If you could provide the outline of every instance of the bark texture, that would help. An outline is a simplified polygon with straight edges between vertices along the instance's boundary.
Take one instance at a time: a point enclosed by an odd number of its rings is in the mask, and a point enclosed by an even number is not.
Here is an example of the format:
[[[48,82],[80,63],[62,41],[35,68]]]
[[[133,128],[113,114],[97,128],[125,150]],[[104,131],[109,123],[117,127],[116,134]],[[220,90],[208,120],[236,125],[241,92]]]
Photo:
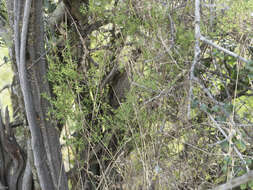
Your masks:
[[[45,47],[45,25],[43,19],[43,0],[38,0],[34,1],[30,0],[8,0],[7,4],[10,22],[14,36],[14,44],[10,52],[13,63],[13,67],[15,74],[13,85],[13,91],[12,95],[13,107],[19,114],[14,115],[17,118],[23,120],[21,126],[27,134],[25,142],[22,148],[18,144],[13,133],[9,134],[9,121],[7,118],[1,125],[1,146],[5,148],[0,153],[0,162],[4,163],[0,167],[0,181],[3,186],[12,190],[20,189],[25,190],[31,190],[35,189],[50,190],[59,189],[64,190],[68,190],[68,181],[62,160],[61,151],[61,146],[59,140],[60,132],[56,126],[58,122],[49,116],[49,109],[52,107],[48,100],[51,96],[52,92],[46,77],[47,73],[47,65]],[[108,148],[110,155],[102,143],[88,144],[77,150],[78,157],[82,157],[88,164],[75,165],[69,173],[69,178],[72,184],[72,189],[93,189],[102,188],[105,179],[104,175],[115,176],[112,165],[115,156],[121,152],[118,151],[119,141],[124,133],[118,130],[99,131],[100,135],[104,135],[103,141],[108,142]],[[80,7],[85,7],[89,10],[89,1],[85,0],[81,0],[69,1],[65,0],[59,4],[48,23],[52,29],[57,31],[66,14],[67,26],[71,33],[72,42],[75,47],[71,53],[78,65],[77,70],[85,77],[92,64],[98,67],[92,58],[88,48],[90,44],[89,38],[93,31],[97,30],[102,26],[107,24],[108,20],[99,20],[95,22],[88,23],[88,16],[84,14],[80,11]],[[121,37],[115,34],[115,28],[111,31],[112,35],[111,43],[112,45],[111,70],[101,83],[100,88],[101,91],[110,85],[110,89],[105,96],[112,109],[117,109],[124,100],[127,92],[130,88],[130,82],[126,70],[120,71],[117,68],[117,58],[118,48],[115,41]],[[89,114],[84,118],[96,128],[101,128],[101,125],[93,113],[92,108]],[[85,88],[80,94],[80,101],[84,101],[87,97],[89,86],[84,83]],[[58,39],[61,43],[57,44],[59,52],[64,49],[64,39],[59,34]],[[83,131],[90,132],[92,128],[83,122]],[[85,139],[88,135],[80,132],[79,137]],[[11,135],[12,145],[8,140]],[[110,160],[104,160],[105,157],[110,157]],[[113,116],[112,110],[108,115]],[[100,113],[105,112],[101,108]],[[58,57],[64,56],[59,53]],[[124,48],[122,43],[120,49]],[[63,60],[61,64],[66,64]],[[57,94],[52,95],[57,98]],[[19,116],[24,114],[24,118]]]
[[[46,78],[46,68],[44,37],[43,8],[43,0],[33,1],[29,0],[23,1],[16,0],[14,1],[7,1],[7,5],[10,21],[10,25],[13,26],[14,40],[14,46],[11,56],[18,75],[16,73],[15,83],[20,84],[22,92],[17,94],[18,97],[23,97],[24,106],[20,106],[21,109],[25,109],[25,115],[31,135],[31,143],[29,138],[27,144],[22,151],[15,138],[14,134],[9,126],[8,114],[6,114],[5,124],[1,120],[1,148],[0,160],[1,164],[0,175],[1,185],[11,190],[22,189],[34,189],[34,180],[33,173],[37,175],[41,189],[68,189],[67,178],[62,161],[60,144],[58,131],[48,116],[49,102],[45,99],[50,96],[48,85]],[[18,99],[19,104],[23,103]],[[36,170],[33,170],[33,163]],[[23,123],[23,128],[26,122]]]
[[[4,123],[1,115],[0,118],[0,170],[0,189],[5,189],[16,190],[21,189],[20,185],[18,184],[22,184],[23,180],[23,175],[25,163],[25,155],[22,150],[20,146],[18,144],[14,135],[13,129],[11,128],[11,124],[9,118],[9,113],[8,109],[6,109],[5,114],[5,121]],[[28,187],[27,190],[31,190]],[[29,181],[27,184],[28,185]]]

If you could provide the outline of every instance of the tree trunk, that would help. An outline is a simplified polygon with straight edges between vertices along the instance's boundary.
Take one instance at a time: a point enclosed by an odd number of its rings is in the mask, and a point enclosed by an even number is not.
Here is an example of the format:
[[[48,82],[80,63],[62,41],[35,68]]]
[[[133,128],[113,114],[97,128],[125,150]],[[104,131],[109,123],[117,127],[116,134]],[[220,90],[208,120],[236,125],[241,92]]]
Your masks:
[[[14,1],[7,1],[8,12],[10,20],[10,25],[13,26],[15,52],[12,55],[13,64],[15,64],[19,75],[18,80],[21,86],[24,104],[25,114],[31,135],[31,144],[34,160],[31,157],[29,139],[26,148],[28,152],[26,156],[16,142],[15,137],[13,133],[9,134],[12,130],[8,125],[8,119],[6,119],[5,124],[1,123],[1,145],[8,154],[6,154],[2,151],[0,155],[0,161],[5,163],[1,169],[0,178],[2,185],[7,187],[12,190],[21,189],[34,189],[34,178],[32,178],[32,160],[33,160],[41,189],[62,189],[68,190],[67,178],[61,156],[61,151],[58,131],[48,116],[49,103],[47,99],[50,95],[48,85],[46,78],[46,67],[44,37],[43,10],[43,0],[33,1],[29,0],[23,1],[16,0]]]
[[[15,143],[16,149],[20,149],[20,154],[18,158],[13,157],[9,149],[5,148],[6,151],[10,152],[7,158],[0,151],[0,159],[5,165],[18,171],[15,176],[6,178],[8,170],[0,168],[0,179],[3,185],[11,189],[23,189],[32,190],[38,188],[36,177],[38,179],[41,189],[46,190],[57,189],[68,190],[68,182],[61,156],[61,148],[59,140],[59,131],[53,120],[48,114],[51,106],[48,100],[51,94],[47,78],[47,62],[45,58],[45,53],[43,13],[43,1],[17,0],[13,1],[9,0],[7,4],[10,21],[14,35],[14,45],[11,49],[10,53],[13,61],[13,67],[16,72],[13,84],[21,87],[16,95],[13,91],[12,98],[14,109],[24,114],[23,128],[28,121],[28,129],[31,135],[22,149]],[[103,141],[107,141],[111,155],[109,155],[103,144],[99,143],[88,144],[82,149],[78,151],[78,156],[85,158],[89,164],[81,165],[81,173],[74,166],[69,175],[74,188],[92,189],[101,188],[106,179],[104,175],[114,177],[116,174],[111,165],[113,161],[113,157],[118,154],[119,140],[125,134],[118,130],[109,130],[105,132],[101,130],[100,135],[104,136]],[[53,15],[56,15],[49,22],[51,28],[57,29],[54,26],[56,22],[60,22],[65,12],[68,16],[68,21],[73,24],[68,26],[73,30],[73,44],[79,44],[81,48],[72,52],[76,60],[82,60],[78,64],[78,68],[85,77],[87,69],[90,69],[90,65],[94,63],[90,56],[85,53],[89,45],[89,35],[100,27],[107,24],[105,20],[89,24],[86,15],[80,12],[80,7],[84,5],[88,10],[89,6],[88,1],[74,0],[76,1],[62,1],[65,3],[60,3]],[[119,72],[117,68],[116,58],[117,48],[114,42],[120,37],[115,34],[115,28],[111,38],[112,48],[111,50],[113,55],[111,59],[113,69],[104,79],[100,87],[101,91],[107,84],[111,84],[110,89],[104,97],[109,98],[108,104],[110,104],[112,109],[108,115],[113,116],[112,110],[118,108],[130,86],[127,71]],[[92,123],[93,127],[101,128],[102,126],[92,114],[88,114],[87,121]],[[82,101],[86,99],[89,86],[86,87],[80,100]],[[73,182],[81,174],[82,187],[78,181]],[[84,131],[90,131],[89,127],[84,125]],[[4,135],[1,142],[6,144]],[[110,157],[110,160],[104,160],[105,157]],[[6,121],[2,126],[8,126]],[[82,133],[80,138],[85,138]],[[101,109],[101,113],[105,110]],[[82,63],[86,61],[85,65]]]

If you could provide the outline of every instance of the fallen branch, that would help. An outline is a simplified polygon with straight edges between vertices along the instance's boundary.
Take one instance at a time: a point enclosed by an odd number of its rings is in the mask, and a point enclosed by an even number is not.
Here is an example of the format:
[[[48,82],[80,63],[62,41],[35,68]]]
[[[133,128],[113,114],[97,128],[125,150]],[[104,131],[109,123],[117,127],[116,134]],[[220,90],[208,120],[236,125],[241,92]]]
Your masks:
[[[234,178],[235,179],[232,179],[226,183],[216,187],[211,190],[226,190],[231,189],[238,186],[246,183],[252,180],[253,180],[253,172],[252,170],[242,176]]]

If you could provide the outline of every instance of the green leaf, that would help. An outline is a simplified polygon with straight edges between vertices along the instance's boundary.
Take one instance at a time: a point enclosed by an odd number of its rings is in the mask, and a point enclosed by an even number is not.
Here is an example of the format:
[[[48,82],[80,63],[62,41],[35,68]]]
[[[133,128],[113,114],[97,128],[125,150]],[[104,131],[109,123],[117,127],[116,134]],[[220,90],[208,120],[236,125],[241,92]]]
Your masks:
[[[245,174],[246,172],[246,170],[241,168],[240,167],[237,175],[237,176],[241,176]]]
[[[199,104],[199,102],[197,98],[195,98],[192,100],[191,107],[192,109],[197,108],[197,107]]]
[[[225,103],[224,108],[226,115],[230,115],[232,113],[233,109],[233,105],[229,103],[227,104],[226,105]]]
[[[238,148],[243,152],[246,150],[246,146],[244,142],[241,140],[236,140],[235,143]]]
[[[252,79],[253,77],[253,73],[250,73],[249,72],[248,77]]]
[[[228,141],[223,141],[225,142],[220,143],[221,148],[225,150],[226,152],[228,150],[229,146],[229,145]],[[227,157],[225,157],[224,160],[227,160],[225,158]]]
[[[231,157],[229,156],[225,156],[224,158],[224,162],[225,164],[229,164],[231,161]]]
[[[222,169],[220,169],[224,172],[222,173],[226,173],[228,168],[227,165],[223,165]]]
[[[248,185],[252,190],[253,188],[253,181],[252,179],[249,183],[248,181]]]
[[[251,71],[253,70],[253,60],[250,60],[245,66],[245,68]]]
[[[201,104],[200,106],[200,110],[206,112],[208,112],[208,108],[206,104]]]
[[[218,105],[214,105],[216,106],[212,107],[211,111],[215,112],[219,112],[220,111],[220,107]]]
[[[249,158],[246,158],[245,160],[247,165],[251,165],[253,160]]]
[[[241,186],[240,184],[240,189],[245,190],[243,189],[247,189],[247,184],[242,184]]]

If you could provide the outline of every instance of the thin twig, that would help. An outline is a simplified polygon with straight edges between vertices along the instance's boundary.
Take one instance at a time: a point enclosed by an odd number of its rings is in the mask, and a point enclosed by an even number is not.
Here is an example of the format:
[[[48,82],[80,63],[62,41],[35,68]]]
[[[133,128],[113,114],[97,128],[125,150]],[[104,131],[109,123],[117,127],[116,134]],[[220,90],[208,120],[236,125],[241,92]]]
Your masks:
[[[222,134],[226,139],[229,143],[229,138],[230,138],[226,133],[220,126],[217,122],[212,116],[210,113],[206,112],[205,112],[209,117],[213,123],[214,123],[216,127]],[[234,149],[236,153],[237,154],[244,164],[247,170],[248,172],[249,170],[249,169],[246,162],[243,157],[239,150],[238,150],[236,146],[233,146]],[[233,143],[232,145],[234,145]]]
[[[3,90],[4,91],[6,89],[10,88],[12,86],[9,84],[5,85],[0,91],[1,94]]]
[[[47,54],[52,48],[53,47],[49,47],[42,55],[39,56],[41,57],[39,57],[26,69],[29,70],[38,62],[43,58],[44,58],[45,54],[46,56]]]
[[[84,50],[85,58],[87,56],[89,52],[84,39],[83,36],[82,36],[80,31],[79,30],[75,20],[74,19],[71,14],[67,7],[65,7],[65,9],[71,18],[78,34],[82,43]]]
[[[222,106],[226,105],[225,104],[216,100],[213,96],[209,90],[210,89],[208,89],[203,85],[199,79],[200,78],[194,77],[193,76],[193,81],[197,82],[202,89],[213,102],[218,105]]]
[[[157,93],[157,90],[154,90],[141,84],[137,83],[133,81],[132,80],[131,85],[133,85],[146,90],[150,92],[154,92]]]
[[[175,40],[174,41],[175,37],[175,32],[174,23],[172,18],[170,14],[171,13],[168,13],[168,17],[170,22],[170,27],[171,37],[170,42],[171,40],[171,47],[173,47],[175,43],[174,44]]]
[[[102,91],[102,90],[105,86],[105,85],[111,81],[117,72],[118,66],[116,63],[110,72],[105,78],[102,83],[100,87],[100,91]]]

